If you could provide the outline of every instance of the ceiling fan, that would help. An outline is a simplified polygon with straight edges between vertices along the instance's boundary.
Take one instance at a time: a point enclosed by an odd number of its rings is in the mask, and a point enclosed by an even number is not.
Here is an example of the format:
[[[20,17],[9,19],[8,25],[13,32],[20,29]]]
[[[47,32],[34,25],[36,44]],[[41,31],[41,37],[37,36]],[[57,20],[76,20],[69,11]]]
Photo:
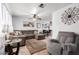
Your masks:
[[[41,20],[42,18],[36,14],[34,14],[33,17],[33,19]]]
[[[34,14],[30,14],[30,17],[32,15],[31,19],[35,20],[33,21],[38,20],[42,20],[42,18],[38,15],[40,14],[36,12],[36,11],[40,12],[36,9]],[[45,4],[42,3],[38,5],[38,6],[36,7],[40,9],[45,7]]]

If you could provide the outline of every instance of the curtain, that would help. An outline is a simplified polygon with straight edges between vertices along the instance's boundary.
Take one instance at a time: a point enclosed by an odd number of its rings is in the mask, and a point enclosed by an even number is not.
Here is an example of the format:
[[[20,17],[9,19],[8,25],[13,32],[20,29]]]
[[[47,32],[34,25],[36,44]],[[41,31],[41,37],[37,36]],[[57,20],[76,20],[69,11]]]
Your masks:
[[[3,22],[2,15],[2,4],[0,2],[0,55],[6,54],[5,53],[5,48],[4,44],[5,40],[4,34],[2,32],[2,26],[3,28],[2,23]]]
[[[11,15],[8,11],[8,10],[5,5],[2,5],[2,24],[3,28],[2,31],[5,32],[13,32],[12,20],[12,16]]]

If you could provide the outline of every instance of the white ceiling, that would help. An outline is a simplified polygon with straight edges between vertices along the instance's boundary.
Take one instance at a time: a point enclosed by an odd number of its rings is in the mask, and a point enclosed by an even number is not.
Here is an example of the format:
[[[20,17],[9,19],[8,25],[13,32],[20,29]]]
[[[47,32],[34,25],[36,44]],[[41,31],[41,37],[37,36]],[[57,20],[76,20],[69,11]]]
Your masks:
[[[37,12],[36,14],[39,14],[37,15],[44,17],[42,18],[48,17],[55,11],[66,6],[70,5],[72,3],[45,3],[45,8],[38,8],[38,5],[41,3],[7,3],[7,4],[9,8],[9,10],[13,16],[24,16],[33,14],[33,10],[35,10],[35,7]]]

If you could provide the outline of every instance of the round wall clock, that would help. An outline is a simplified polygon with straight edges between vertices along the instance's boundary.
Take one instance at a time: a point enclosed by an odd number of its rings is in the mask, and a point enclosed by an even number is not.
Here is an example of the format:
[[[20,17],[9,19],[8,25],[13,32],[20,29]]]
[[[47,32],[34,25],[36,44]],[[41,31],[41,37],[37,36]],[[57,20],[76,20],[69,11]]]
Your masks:
[[[69,8],[66,10],[64,12],[61,16],[62,21],[61,19],[61,21],[65,24],[71,25],[72,24],[78,22],[79,18],[79,8],[75,7],[70,7],[72,8]]]

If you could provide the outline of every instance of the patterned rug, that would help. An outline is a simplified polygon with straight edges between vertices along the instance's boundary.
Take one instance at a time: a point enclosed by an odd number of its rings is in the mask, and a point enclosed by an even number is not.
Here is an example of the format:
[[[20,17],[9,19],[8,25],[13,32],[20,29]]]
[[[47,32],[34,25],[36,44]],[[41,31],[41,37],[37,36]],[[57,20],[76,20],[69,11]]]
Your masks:
[[[34,39],[28,39],[30,40],[26,40],[26,46],[30,53],[33,54],[35,53],[43,50],[46,49],[46,43],[42,41]]]

